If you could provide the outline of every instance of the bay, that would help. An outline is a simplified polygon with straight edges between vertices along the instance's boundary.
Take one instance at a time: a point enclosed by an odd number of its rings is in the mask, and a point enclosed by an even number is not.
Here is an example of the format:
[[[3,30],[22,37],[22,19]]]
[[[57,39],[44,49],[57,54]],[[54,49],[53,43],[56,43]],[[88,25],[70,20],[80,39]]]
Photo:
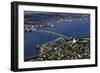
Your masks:
[[[37,31],[31,32],[24,32],[24,58],[31,58],[38,55],[38,51],[36,49],[37,45],[41,45],[42,44],[53,40],[60,37],[63,37],[59,35],[46,32],[41,32],[44,31],[48,31],[53,32],[64,35],[65,36],[70,37],[74,37],[75,38],[81,36],[90,35],[90,21],[88,18],[87,20],[85,19],[81,20],[76,20],[64,22],[61,22],[54,25],[56,26],[52,27],[45,27]]]

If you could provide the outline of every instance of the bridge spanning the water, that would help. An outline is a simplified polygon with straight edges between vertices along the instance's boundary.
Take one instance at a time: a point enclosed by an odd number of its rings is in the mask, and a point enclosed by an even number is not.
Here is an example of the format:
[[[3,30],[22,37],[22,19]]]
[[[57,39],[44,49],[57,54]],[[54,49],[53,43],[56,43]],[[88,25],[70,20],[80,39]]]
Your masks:
[[[36,32],[44,32],[56,35],[64,38],[69,38],[67,36],[62,34],[51,31],[49,31],[39,30]]]

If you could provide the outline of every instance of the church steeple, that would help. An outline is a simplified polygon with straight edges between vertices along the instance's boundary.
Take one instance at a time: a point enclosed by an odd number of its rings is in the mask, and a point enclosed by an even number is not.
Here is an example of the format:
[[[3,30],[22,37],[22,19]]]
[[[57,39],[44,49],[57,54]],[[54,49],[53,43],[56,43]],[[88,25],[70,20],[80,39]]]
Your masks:
[[[74,37],[73,39],[73,43],[76,43],[76,41]]]

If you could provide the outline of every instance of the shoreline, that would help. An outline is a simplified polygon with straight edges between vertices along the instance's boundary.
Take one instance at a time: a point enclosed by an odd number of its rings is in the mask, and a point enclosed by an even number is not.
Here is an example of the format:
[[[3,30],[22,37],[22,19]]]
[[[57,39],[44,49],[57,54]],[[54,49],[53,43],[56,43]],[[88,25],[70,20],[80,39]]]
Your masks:
[[[46,52],[50,51],[50,50],[54,50],[56,52],[52,46],[52,45],[57,45],[55,44],[56,42],[61,42],[62,41],[62,46],[63,44],[66,44],[64,43],[65,40],[65,38],[58,38],[52,41],[45,43],[39,46],[38,48],[40,49],[37,50],[39,51],[39,55],[35,57],[29,58],[29,59],[24,59],[24,61],[33,61],[33,60],[37,60],[38,61],[37,59],[38,59],[39,57],[42,56],[43,54],[46,54]],[[89,44],[89,42],[88,42],[90,40],[90,37],[87,38],[86,40],[85,37],[83,38],[83,37],[81,37],[81,41],[77,41],[76,43],[80,44],[81,43],[81,44]],[[70,47],[72,47],[72,48],[76,46],[73,46],[74,44],[72,44],[72,39],[70,38],[70,39],[66,39],[68,42],[65,43],[68,45],[69,43]],[[58,46],[61,46],[58,44]],[[51,47],[50,47],[51,44]],[[46,52],[43,51],[46,51]],[[78,40],[80,40],[78,39]],[[48,45],[48,44],[50,44]],[[52,48],[50,49],[50,48]],[[77,46],[77,45],[76,45]],[[66,47],[65,47],[66,48]],[[66,51],[66,50],[65,51]],[[70,50],[71,51],[71,50]],[[53,51],[52,51],[53,52]],[[63,60],[63,59],[62,60]]]

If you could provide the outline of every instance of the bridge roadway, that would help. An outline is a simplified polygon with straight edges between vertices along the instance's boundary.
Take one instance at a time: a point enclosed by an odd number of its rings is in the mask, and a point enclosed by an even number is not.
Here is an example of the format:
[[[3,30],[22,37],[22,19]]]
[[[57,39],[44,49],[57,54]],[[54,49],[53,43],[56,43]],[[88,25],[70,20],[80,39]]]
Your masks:
[[[62,34],[51,31],[49,31],[39,30],[36,32],[44,32],[56,35],[60,36],[64,38],[68,38],[68,37]]]

